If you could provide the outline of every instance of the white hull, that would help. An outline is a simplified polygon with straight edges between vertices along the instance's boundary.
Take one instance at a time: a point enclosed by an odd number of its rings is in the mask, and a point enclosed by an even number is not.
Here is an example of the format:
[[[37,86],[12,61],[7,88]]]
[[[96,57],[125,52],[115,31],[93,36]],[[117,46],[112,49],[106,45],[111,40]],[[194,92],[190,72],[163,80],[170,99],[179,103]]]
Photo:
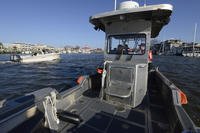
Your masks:
[[[193,53],[183,53],[182,55],[185,57],[193,57]],[[194,57],[200,57],[200,53],[194,53]]]
[[[54,53],[49,53],[47,54],[39,54],[35,56],[36,55],[21,55],[17,56],[21,58],[19,59],[17,58],[12,60],[12,61],[16,61],[24,63],[30,63],[39,62],[52,61],[60,58],[60,54]]]

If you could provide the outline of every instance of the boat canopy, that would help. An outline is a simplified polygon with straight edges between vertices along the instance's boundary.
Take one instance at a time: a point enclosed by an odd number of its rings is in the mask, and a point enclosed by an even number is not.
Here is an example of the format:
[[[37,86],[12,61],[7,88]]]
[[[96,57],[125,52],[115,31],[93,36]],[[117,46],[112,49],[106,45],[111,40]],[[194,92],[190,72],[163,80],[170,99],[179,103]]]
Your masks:
[[[146,6],[135,8],[125,9],[112,11],[99,14],[95,15],[90,17],[90,22],[94,25],[96,30],[101,30],[105,32],[106,25],[109,25],[114,22],[123,21],[123,20],[128,22],[130,20],[136,20],[143,19],[141,20],[151,21],[151,38],[155,38],[157,36],[164,25],[168,24],[169,20],[170,20],[170,16],[172,12],[173,8],[173,6],[169,4],[161,4],[159,5],[154,5]]]

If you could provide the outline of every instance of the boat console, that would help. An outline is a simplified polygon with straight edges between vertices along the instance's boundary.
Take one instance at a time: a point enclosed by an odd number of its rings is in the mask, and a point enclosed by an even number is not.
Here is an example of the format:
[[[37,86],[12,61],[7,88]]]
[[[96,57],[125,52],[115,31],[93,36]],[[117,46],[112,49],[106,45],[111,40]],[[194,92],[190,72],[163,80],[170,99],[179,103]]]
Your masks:
[[[120,104],[124,104],[133,107],[140,105],[146,94],[147,90],[148,68],[148,52],[150,48],[150,41],[152,37],[156,37],[159,33],[162,27],[169,22],[169,18],[172,12],[172,6],[167,4],[163,5],[141,7],[140,8],[136,2],[127,1],[129,2],[122,2],[117,10],[100,14],[95,15],[90,18],[90,22],[95,25],[95,29],[99,29],[105,32],[106,36],[105,49],[104,56],[105,54],[105,60],[102,81],[101,98],[105,100],[110,102],[114,102]]]

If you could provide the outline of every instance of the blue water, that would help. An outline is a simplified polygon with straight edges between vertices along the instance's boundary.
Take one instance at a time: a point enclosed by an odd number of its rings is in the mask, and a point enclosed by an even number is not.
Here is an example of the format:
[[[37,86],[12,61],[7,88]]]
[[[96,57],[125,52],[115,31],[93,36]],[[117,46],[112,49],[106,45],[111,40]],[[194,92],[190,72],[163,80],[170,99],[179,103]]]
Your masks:
[[[75,85],[77,77],[81,75],[85,75],[95,73],[97,66],[103,62],[103,55],[93,54],[65,54],[61,55],[61,60],[50,62],[36,63],[24,64],[8,62],[9,58],[9,55],[0,55],[0,100],[6,98],[11,98],[30,92],[46,87],[52,87],[58,90],[70,88],[70,87]]]
[[[9,55],[0,55],[0,100],[6,98],[8,99],[30,92],[46,87],[52,87],[58,90],[63,89],[68,89],[76,84],[76,80],[78,76],[83,75],[91,74],[95,73],[98,66],[103,63],[103,54],[63,54],[61,56],[61,60],[55,62],[26,64],[14,63],[8,62],[9,58]],[[185,92],[188,98],[189,104],[184,106],[186,110],[196,123],[200,126],[200,58],[195,58],[172,56],[154,56],[153,63],[154,65],[159,66],[160,71],[172,81],[179,88]]]
[[[185,110],[189,113],[190,116],[197,125],[200,126],[200,58],[196,58],[177,56],[154,56],[154,60],[153,61],[154,65],[159,66],[160,71],[168,78],[180,89],[187,95],[188,101],[189,103],[186,105],[184,105]]]

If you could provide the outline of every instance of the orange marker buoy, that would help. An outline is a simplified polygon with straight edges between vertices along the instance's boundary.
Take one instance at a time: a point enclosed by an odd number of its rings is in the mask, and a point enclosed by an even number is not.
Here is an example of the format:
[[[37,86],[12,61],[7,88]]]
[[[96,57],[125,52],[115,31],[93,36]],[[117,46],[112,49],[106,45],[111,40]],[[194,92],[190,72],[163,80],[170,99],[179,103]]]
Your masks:
[[[153,59],[152,50],[149,50],[148,53],[148,61],[151,62],[152,62]]]
[[[83,76],[79,76],[76,82],[79,84],[81,84],[84,79],[84,77]]]
[[[178,90],[179,95],[180,97],[180,101],[182,105],[185,104],[189,103],[188,102],[186,94],[184,93],[180,90]]]
[[[97,68],[97,73],[102,74],[103,73],[103,69]]]

